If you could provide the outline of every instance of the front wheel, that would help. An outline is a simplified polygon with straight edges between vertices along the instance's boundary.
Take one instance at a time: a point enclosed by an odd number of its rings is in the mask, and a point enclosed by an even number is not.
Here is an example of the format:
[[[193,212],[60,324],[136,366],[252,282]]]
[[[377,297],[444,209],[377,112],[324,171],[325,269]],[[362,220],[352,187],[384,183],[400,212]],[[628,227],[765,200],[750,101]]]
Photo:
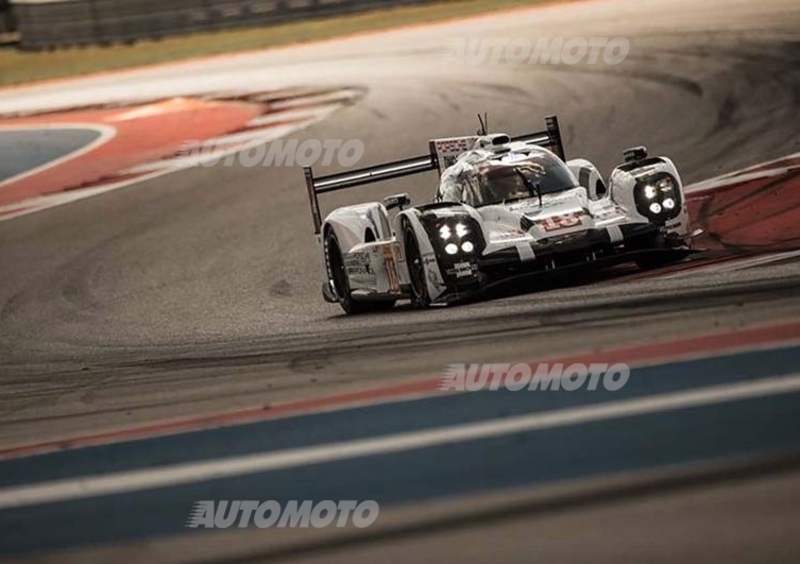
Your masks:
[[[690,246],[676,245],[676,241],[669,241],[667,235],[659,234],[636,242],[635,246],[632,250],[637,250],[642,253],[633,260],[641,270],[647,271],[662,268],[681,261],[687,257],[690,253]]]
[[[324,249],[329,276],[332,280],[339,304],[346,314],[353,315],[376,311],[383,311],[391,309],[395,304],[394,300],[371,302],[353,300],[342,253],[336,236],[332,229],[327,231],[324,241]]]
[[[406,219],[404,229],[404,238],[405,244],[404,248],[409,271],[412,293],[412,303],[418,307],[428,307],[431,302],[428,291],[424,261],[420,251],[418,242],[413,228]]]

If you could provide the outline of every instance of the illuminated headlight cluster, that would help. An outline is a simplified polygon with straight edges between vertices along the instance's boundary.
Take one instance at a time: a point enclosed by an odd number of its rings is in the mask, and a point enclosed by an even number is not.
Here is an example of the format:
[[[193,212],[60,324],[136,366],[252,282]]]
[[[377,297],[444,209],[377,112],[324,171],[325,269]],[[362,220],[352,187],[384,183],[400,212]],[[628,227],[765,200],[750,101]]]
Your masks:
[[[680,194],[676,180],[670,174],[662,173],[640,181],[636,189],[636,201],[639,211],[649,218],[656,220],[666,220],[675,217],[680,210]]]
[[[463,239],[471,233],[469,228],[465,223],[459,222],[454,225],[446,224],[441,225],[438,230],[439,236],[443,240],[445,252],[449,255],[456,255],[460,251],[467,254],[471,253],[475,250],[475,246],[473,242],[468,240]]]

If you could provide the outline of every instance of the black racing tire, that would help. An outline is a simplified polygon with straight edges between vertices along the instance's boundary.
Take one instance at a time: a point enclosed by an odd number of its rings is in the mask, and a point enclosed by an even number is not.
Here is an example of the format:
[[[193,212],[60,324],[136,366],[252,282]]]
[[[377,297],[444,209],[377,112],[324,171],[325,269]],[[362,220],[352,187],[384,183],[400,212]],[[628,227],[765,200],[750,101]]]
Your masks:
[[[635,244],[635,249],[642,253],[633,260],[642,271],[648,271],[662,268],[681,261],[687,257],[690,253],[690,247],[674,247],[668,244],[663,234],[656,235],[640,239]]]
[[[395,304],[395,300],[378,301],[374,302],[354,300],[351,296],[351,292],[348,278],[346,274],[343,255],[337,238],[333,230],[329,229],[325,234],[324,243],[325,258],[329,276],[333,283],[339,303],[343,311],[349,315],[355,315],[379,311],[386,311],[393,308]]]
[[[409,272],[409,276],[411,285],[412,303],[415,307],[425,308],[429,307],[431,303],[427,286],[426,271],[422,255],[419,246],[415,231],[408,220],[404,218],[404,225],[403,229],[404,237],[404,249]]]

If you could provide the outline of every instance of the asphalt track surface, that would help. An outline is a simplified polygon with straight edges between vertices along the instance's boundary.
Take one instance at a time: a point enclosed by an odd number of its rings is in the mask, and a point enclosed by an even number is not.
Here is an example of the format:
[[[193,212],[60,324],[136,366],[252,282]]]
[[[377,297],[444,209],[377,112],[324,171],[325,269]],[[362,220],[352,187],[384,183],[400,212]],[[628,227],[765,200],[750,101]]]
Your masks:
[[[184,416],[358,389],[422,374],[439,374],[451,362],[529,361],[798,318],[800,268],[792,263],[741,271],[624,282],[624,277],[449,309],[347,318],[320,300],[313,239],[301,176],[296,168],[219,168],[187,170],[152,182],[0,223],[0,373],[0,443],[9,446]],[[430,499],[452,495],[458,513],[477,517],[406,532],[300,552],[276,551],[269,559],[324,561],[408,561],[530,561],[531,553],[553,561],[797,561],[799,546],[789,524],[797,522],[797,391],[666,413],[568,427],[449,447],[393,454],[394,460],[342,461],[279,476],[256,474],[240,479],[124,495],[130,496],[0,511],[6,553],[111,540],[125,545],[90,554],[98,561],[124,554],[129,561],[199,559],[197,538],[137,544],[145,535],[175,534],[173,514],[183,520],[196,499],[281,498],[260,488],[277,484],[285,497],[382,496],[388,506],[402,499],[409,523],[422,522]],[[365,163],[423,153],[427,138],[472,132],[475,113],[488,110],[494,127],[513,134],[539,129],[543,114],[559,114],[569,155],[587,156],[608,172],[626,146],[641,144],[673,157],[691,182],[798,151],[800,95],[800,7],[794,1],[704,2],[665,1],[586,3],[412,31],[235,58],[223,67],[276,81],[364,86],[366,98],[302,133],[303,138],[360,138],[366,143]],[[113,449],[81,460],[81,449],[1,466],[2,486],[218,456],[279,448],[275,440],[322,443],[366,428],[372,433],[459,421],[539,410],[531,395],[476,395],[438,406],[409,403],[370,417],[359,411],[344,422],[297,419],[296,435],[249,428],[235,437],[213,434],[183,442],[118,445],[122,467],[111,468]],[[631,54],[620,66],[443,66],[447,37],[552,37],[558,34],[630,37]],[[676,386],[698,389],[797,374],[797,349],[787,345],[778,353],[747,352],[747,361],[718,355],[703,368],[667,364],[671,378],[652,373],[624,389],[625,394],[667,394]],[[523,500],[547,494],[550,487],[575,487],[577,491],[517,507],[507,499],[481,513],[482,498],[511,488],[513,500]],[[203,545],[207,559],[227,561],[220,544],[256,547],[245,561],[259,561],[258,541],[221,535]],[[430,197],[435,178],[423,178],[382,191],[408,191],[416,203]],[[368,198],[370,188],[327,199],[330,207]],[[655,471],[657,487],[630,488]],[[570,401],[622,400],[587,395]],[[582,460],[564,455],[585,450]]]

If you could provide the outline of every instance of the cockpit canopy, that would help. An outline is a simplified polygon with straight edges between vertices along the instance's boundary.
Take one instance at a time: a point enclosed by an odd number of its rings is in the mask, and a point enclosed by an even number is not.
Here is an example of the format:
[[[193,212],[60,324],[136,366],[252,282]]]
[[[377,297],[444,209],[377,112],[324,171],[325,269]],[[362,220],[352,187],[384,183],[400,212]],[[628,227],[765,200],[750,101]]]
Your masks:
[[[442,201],[457,201],[475,207],[507,203],[513,201],[531,198],[537,198],[542,195],[558,193],[576,187],[578,183],[574,176],[562,161],[547,151],[531,150],[528,155],[512,154],[497,160],[491,159],[464,166],[457,165],[443,175],[437,200]]]

